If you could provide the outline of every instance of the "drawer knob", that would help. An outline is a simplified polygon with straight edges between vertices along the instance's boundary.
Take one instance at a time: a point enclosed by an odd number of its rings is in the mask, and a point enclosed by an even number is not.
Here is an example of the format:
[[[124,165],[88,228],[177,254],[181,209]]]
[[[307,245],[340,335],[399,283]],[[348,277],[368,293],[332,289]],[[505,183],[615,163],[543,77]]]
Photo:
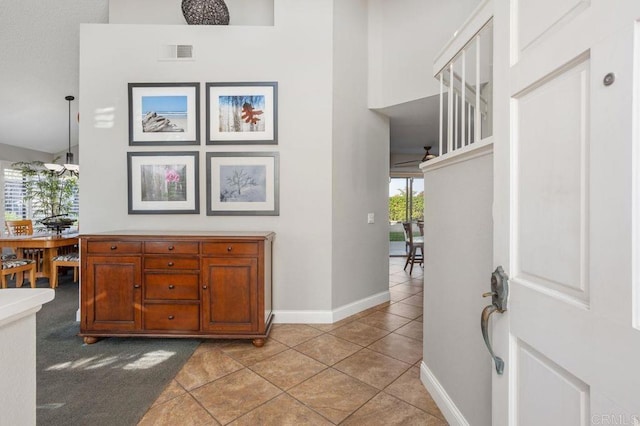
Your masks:
[[[171,284],[167,287],[170,289],[174,289],[176,287],[172,284]]]
[[[174,316],[173,315],[169,315],[168,318],[169,320],[173,320],[174,318]]]
[[[140,288],[140,284],[135,284],[134,287],[135,289],[139,289]]]
[[[117,249],[117,245],[113,245],[109,248],[112,250],[116,250]]]
[[[174,262],[168,262],[168,266],[170,267],[174,266]]]
[[[174,250],[174,246],[172,245],[170,246],[168,246],[168,250],[170,251]]]
[[[228,252],[231,252],[232,250],[232,246],[228,246],[227,249]]]

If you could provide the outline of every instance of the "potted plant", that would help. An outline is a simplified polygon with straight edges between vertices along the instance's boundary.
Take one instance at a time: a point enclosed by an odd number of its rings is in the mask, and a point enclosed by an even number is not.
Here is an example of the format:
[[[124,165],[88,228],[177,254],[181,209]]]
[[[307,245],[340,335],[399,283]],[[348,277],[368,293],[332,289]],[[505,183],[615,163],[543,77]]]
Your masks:
[[[48,169],[43,162],[37,161],[30,162],[19,162],[11,165],[21,171],[25,181],[25,201],[31,201],[34,215],[45,217],[38,221],[46,226],[59,232],[63,229],[71,226],[77,220],[68,216],[73,204],[74,196],[77,192],[78,184],[77,176],[66,172],[62,165],[58,171]]]

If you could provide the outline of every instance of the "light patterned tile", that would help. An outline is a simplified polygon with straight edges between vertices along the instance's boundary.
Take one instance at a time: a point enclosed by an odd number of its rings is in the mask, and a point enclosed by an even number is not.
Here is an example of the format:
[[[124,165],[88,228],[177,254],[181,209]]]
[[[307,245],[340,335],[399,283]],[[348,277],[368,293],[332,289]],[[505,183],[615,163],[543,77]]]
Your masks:
[[[403,303],[415,306],[422,307],[423,305],[423,295],[424,294],[420,293],[405,299],[401,302]]]
[[[403,401],[385,393],[380,393],[342,423],[342,425],[351,425],[358,426],[362,425],[383,426],[396,425],[400,426],[409,425],[434,426],[446,426],[445,422]]]
[[[413,367],[383,390],[386,392],[441,419],[444,420],[444,416],[429,393],[424,386],[420,379],[420,371],[419,367]]]
[[[288,346],[292,347],[311,339],[323,333],[322,331],[316,328],[303,324],[274,324],[270,333],[269,339],[274,339]]]
[[[422,359],[423,345],[421,341],[394,333],[392,333],[377,341],[370,345],[369,349],[389,356],[407,363],[412,364]]]
[[[317,375],[288,391],[290,395],[331,421],[336,424],[343,420],[379,392],[375,388],[336,370],[330,368]]]
[[[385,311],[411,319],[414,319],[423,314],[423,308],[421,307],[406,304],[402,302],[398,302],[390,305]]]
[[[280,390],[275,386],[248,369],[243,369],[201,387],[190,393],[198,402],[221,423],[225,424],[245,414],[280,394]]]
[[[330,426],[334,424],[288,395],[283,394],[237,419],[228,425],[233,426],[246,426],[267,425],[290,426],[304,425],[313,426]]]
[[[360,319],[357,321],[370,326],[389,331],[393,331],[401,327],[409,322],[410,320],[406,318],[386,312],[378,311],[368,316]]]
[[[423,331],[424,329],[422,321],[415,320],[395,330],[394,333],[402,335],[414,339],[421,341],[423,340]]]
[[[294,350],[287,350],[276,355],[266,360],[257,363],[251,366],[251,369],[280,388],[286,390],[315,375],[327,367],[323,364],[301,353]]]
[[[154,405],[143,417],[138,424],[141,426],[159,426],[186,425],[195,426],[204,425],[211,426],[220,424],[202,407],[198,403],[190,394],[185,394],[160,404]]]
[[[243,368],[242,364],[215,348],[209,347],[205,345],[201,345],[177,374],[176,379],[185,389],[190,390],[196,388],[226,375]]]
[[[369,326],[358,321],[355,321],[330,332],[333,335],[362,346],[366,346],[383,337],[389,333],[389,331]]]
[[[179,396],[185,395],[186,391],[176,380],[171,380],[171,382],[167,385],[163,391],[156,400],[153,405],[161,404]]]
[[[294,349],[323,363],[330,366],[351,355],[361,349],[361,346],[339,338],[330,334],[324,334],[294,347]]]
[[[253,345],[250,340],[246,340],[232,341],[221,347],[222,352],[230,356],[244,365],[249,366],[279,353],[287,349],[287,346],[275,340],[270,339],[266,339],[265,346],[258,348]]]
[[[382,389],[391,383],[403,374],[411,365],[406,363],[374,351],[368,349],[364,349],[336,364],[334,368],[340,371],[379,389]]]

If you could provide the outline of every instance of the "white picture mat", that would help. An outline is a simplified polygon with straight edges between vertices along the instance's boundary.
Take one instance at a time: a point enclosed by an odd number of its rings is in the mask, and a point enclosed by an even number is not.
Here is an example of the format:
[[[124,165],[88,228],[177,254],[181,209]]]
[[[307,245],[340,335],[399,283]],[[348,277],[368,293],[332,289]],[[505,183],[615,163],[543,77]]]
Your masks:
[[[132,87],[132,109],[133,131],[133,140],[137,142],[156,142],[160,139],[168,141],[197,140],[197,136],[196,127],[197,127],[196,106],[196,88],[187,86],[183,87]],[[142,98],[146,96],[187,96],[187,127],[185,132],[143,132],[142,125],[143,112],[142,111]]]
[[[131,172],[132,210],[193,210],[196,208],[195,201],[195,182],[197,178],[195,174],[195,157],[190,155],[188,156],[131,156]],[[182,164],[186,165],[186,174],[187,178],[186,197],[186,201],[142,201],[142,186],[141,182],[142,170],[142,166],[147,165],[174,165],[176,164]]]
[[[275,157],[217,157],[213,156],[210,161],[211,179],[210,185],[211,189],[211,204],[210,209],[216,211],[270,211],[275,209],[275,184],[274,180],[275,172]],[[221,191],[220,172],[220,166],[266,166],[266,200],[263,202],[220,202],[220,196]]]
[[[210,141],[231,140],[229,141],[264,140],[274,140],[274,88],[271,86],[210,86],[208,91],[210,109],[209,112],[210,134]],[[219,96],[242,96],[244,95],[261,95],[265,97],[265,108],[264,113],[260,118],[264,120],[265,126],[265,131],[245,132],[220,132],[220,119]]]

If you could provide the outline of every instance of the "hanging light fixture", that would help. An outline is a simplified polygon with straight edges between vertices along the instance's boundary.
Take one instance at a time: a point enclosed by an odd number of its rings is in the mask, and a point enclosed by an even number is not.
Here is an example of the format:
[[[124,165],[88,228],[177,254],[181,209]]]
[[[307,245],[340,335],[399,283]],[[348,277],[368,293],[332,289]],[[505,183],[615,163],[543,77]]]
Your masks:
[[[71,102],[75,99],[73,95],[69,95],[64,98],[68,101],[68,151],[66,154],[66,164],[73,164],[73,154],[71,151],[71,110],[70,105],[71,107]]]
[[[68,101],[68,150],[66,154],[66,161],[64,165],[57,164],[53,163],[49,163],[45,164],[45,167],[55,173],[62,175],[68,172],[72,175],[78,176],[79,172],[79,166],[73,163],[74,157],[73,153],[71,151],[71,101],[75,100],[75,96],[70,95],[65,96],[65,100]]]

